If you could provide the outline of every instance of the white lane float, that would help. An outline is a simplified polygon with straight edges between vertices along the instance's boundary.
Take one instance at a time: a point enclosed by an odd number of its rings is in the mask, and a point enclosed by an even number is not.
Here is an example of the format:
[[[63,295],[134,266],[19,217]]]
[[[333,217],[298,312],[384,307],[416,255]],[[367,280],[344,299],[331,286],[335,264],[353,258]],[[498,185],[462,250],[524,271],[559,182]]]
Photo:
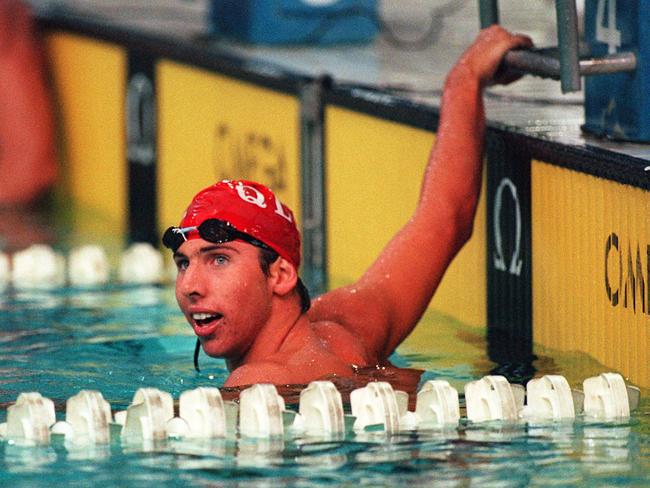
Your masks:
[[[179,418],[186,422],[188,429],[185,436],[195,438],[218,438],[226,436],[227,429],[225,405],[219,389],[212,387],[200,387],[193,390],[186,391],[181,394],[179,400]]]
[[[14,253],[12,257],[12,284],[15,289],[50,289],[64,286],[66,281],[66,267],[65,258],[53,250],[50,246],[42,244],[35,244],[23,250]]]
[[[403,406],[400,409],[400,401],[390,383],[384,382],[371,382],[365,387],[353,390],[350,395],[350,400],[352,415],[357,418],[354,423],[354,431],[362,431],[375,426],[381,426],[383,430],[389,433],[398,432],[400,429],[400,413],[405,413]]]
[[[284,422],[283,413],[285,409],[284,399],[278,394],[275,386],[271,384],[256,384],[240,392],[239,419],[239,432],[242,436],[251,437],[279,437],[284,435]]]
[[[514,421],[518,419],[519,409],[512,386],[505,377],[498,375],[484,376],[479,380],[467,383],[464,388],[466,404],[467,419],[473,422],[496,421]]]
[[[119,419],[124,421],[121,434],[124,437],[135,439],[141,439],[147,441],[157,441],[166,439],[168,435],[167,430],[167,422],[174,417],[173,397],[169,393],[153,388],[141,388],[136,391],[131,404],[128,408],[124,417],[120,415]]]
[[[37,445],[49,445],[50,441],[50,428],[56,421],[54,403],[49,399],[36,392],[27,392],[19,395],[14,405],[8,407],[7,414],[7,422],[0,427],[0,432],[9,440],[20,444]]]
[[[75,248],[70,251],[68,258],[68,279],[70,284],[74,286],[84,287],[104,285],[110,281],[110,266],[108,258],[103,248],[97,245],[84,245]]]
[[[387,382],[371,382],[365,387],[354,390],[350,396],[352,416],[344,414],[341,396],[333,383],[325,381],[313,381],[301,392],[298,412],[286,411],[284,401],[273,384],[256,384],[240,392],[239,407],[235,402],[223,400],[219,389],[201,387],[181,393],[179,400],[179,416],[174,417],[174,406],[171,394],[152,388],[138,388],[127,411],[116,412],[112,423],[110,406],[99,392],[84,390],[67,400],[65,421],[56,422],[53,402],[36,392],[19,394],[15,404],[8,408],[6,423],[0,424],[0,438],[24,445],[49,445],[51,434],[61,434],[74,445],[100,446],[109,443],[112,424],[129,443],[161,441],[170,437],[215,439],[238,435],[263,441],[281,438],[287,434],[346,436],[346,425],[351,422],[357,435],[379,431],[390,434],[406,430],[456,427],[461,419],[458,392],[443,379],[424,383],[417,395],[415,412],[408,412],[408,394],[396,390]],[[526,390],[526,406],[520,398],[521,391],[518,385],[510,385],[503,376],[487,376],[465,385],[466,415],[468,420],[479,425],[486,421],[524,421],[534,424],[574,419],[582,410],[582,400],[575,404],[575,399],[584,396],[584,418],[602,421],[614,421],[628,418],[639,402],[640,389],[627,384],[618,373],[605,373],[583,381],[584,393],[571,390],[565,378],[557,375],[548,375],[529,381]]]
[[[527,383],[526,390],[526,395],[527,403],[522,412],[522,417],[529,420],[562,420],[575,418],[575,413],[574,398],[570,387],[567,381],[563,376],[557,375],[546,375],[540,378],[532,379]]]
[[[118,278],[122,283],[143,285],[160,283],[163,279],[165,274],[162,254],[155,248],[151,244],[143,242],[139,242],[131,245],[124,251],[121,257],[118,269]]]
[[[428,380],[420,389],[417,395],[415,414],[416,414],[419,426],[442,426],[457,425],[460,419],[460,411],[458,391],[451,386],[446,380]]]
[[[627,385],[621,375],[616,373],[603,373],[594,377],[588,378],[583,381],[584,401],[583,409],[586,417],[605,420],[622,419],[629,418],[630,412],[638,405],[640,394],[640,390],[635,387]]]
[[[300,393],[299,411],[292,426],[295,431],[303,432],[309,435],[337,435],[345,433],[345,418],[341,394],[331,381],[313,381]]]
[[[66,416],[65,421],[56,422],[51,429],[52,434],[63,434],[66,439],[77,444],[107,444],[110,440],[110,430],[109,426],[112,421],[112,415],[109,403],[105,400],[99,391],[83,390],[66,401]]]

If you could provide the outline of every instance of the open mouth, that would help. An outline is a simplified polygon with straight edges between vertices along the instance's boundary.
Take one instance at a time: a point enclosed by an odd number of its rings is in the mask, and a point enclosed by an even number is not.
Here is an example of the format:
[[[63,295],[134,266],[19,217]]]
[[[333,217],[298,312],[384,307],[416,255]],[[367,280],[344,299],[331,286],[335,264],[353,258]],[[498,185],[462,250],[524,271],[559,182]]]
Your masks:
[[[206,332],[209,327],[216,324],[224,315],[217,313],[192,313],[191,316],[192,321],[195,327],[194,326],[196,332],[202,331]]]

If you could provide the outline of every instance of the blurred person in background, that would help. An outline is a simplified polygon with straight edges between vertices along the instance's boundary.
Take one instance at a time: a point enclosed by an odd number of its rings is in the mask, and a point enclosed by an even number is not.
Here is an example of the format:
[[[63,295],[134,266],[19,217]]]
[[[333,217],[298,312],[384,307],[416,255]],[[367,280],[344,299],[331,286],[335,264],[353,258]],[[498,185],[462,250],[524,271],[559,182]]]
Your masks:
[[[46,80],[44,58],[29,6],[20,0],[0,0],[0,207],[29,205],[34,202],[50,188],[56,179],[57,169],[52,102]]]
[[[53,108],[46,78],[45,61],[32,14],[28,5],[20,0],[0,0],[0,251],[21,249],[32,243],[52,240],[52,234],[48,229],[48,218],[38,206],[54,183],[57,175],[57,165]]]

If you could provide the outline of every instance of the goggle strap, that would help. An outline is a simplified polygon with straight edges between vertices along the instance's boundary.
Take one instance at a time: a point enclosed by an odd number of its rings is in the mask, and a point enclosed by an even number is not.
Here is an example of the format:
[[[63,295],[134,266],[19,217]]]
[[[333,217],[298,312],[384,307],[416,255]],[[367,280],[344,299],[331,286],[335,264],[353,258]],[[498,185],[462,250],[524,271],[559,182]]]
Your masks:
[[[200,340],[197,338],[195,346],[194,355],[194,367],[197,372],[200,372],[199,364],[198,360],[201,344],[200,345]]]
[[[189,226],[191,227],[177,228],[172,228],[172,232],[179,234],[182,236],[184,241],[187,241],[186,233],[190,232],[194,230],[197,230],[197,226]]]

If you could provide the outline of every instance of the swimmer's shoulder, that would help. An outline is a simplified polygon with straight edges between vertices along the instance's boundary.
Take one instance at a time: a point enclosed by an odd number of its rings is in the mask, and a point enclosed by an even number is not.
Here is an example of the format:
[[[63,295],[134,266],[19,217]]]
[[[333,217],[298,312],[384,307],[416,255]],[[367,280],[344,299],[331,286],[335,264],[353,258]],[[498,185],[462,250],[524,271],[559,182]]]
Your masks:
[[[348,376],[353,373],[354,369],[351,364],[326,349],[307,344],[302,350],[289,353],[279,353],[264,361],[258,361],[245,364],[235,369],[224,383],[225,387],[251,385],[256,383],[287,384],[305,384],[327,375]]]
[[[359,337],[353,331],[341,324],[334,321],[323,320],[312,322],[312,329],[314,333],[323,346],[328,352],[347,364],[358,366],[363,366],[376,363],[377,359],[367,351]]]
[[[259,361],[242,365],[233,370],[230,375],[224,383],[225,387],[257,384],[262,383],[283,384],[288,383],[287,378],[291,377],[291,370],[287,366],[274,361]]]

